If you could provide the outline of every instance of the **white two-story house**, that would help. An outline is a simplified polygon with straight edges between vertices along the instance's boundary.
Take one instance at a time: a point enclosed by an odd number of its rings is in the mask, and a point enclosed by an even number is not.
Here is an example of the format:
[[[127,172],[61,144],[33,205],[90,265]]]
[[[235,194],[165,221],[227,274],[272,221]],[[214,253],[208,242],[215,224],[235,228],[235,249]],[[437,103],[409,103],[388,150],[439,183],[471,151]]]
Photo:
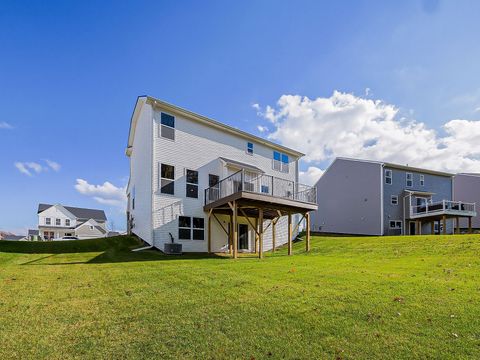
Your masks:
[[[102,210],[81,208],[65,206],[58,204],[54,205],[46,204],[39,204],[37,213],[38,215],[38,234],[42,240],[58,240],[64,237],[76,237],[79,239],[97,238],[106,237],[108,233],[107,228],[107,219],[104,211]]]
[[[163,251],[165,244],[173,242],[181,244],[184,252],[231,252],[234,257],[239,252],[262,252],[283,244],[289,243],[298,229],[297,225],[302,218],[310,219],[308,213],[317,208],[315,188],[298,184],[298,162],[303,154],[224,124],[148,96],[138,97],[132,116],[126,153],[130,161],[130,177],[127,189],[128,203],[127,213],[129,230],[151,245]]]

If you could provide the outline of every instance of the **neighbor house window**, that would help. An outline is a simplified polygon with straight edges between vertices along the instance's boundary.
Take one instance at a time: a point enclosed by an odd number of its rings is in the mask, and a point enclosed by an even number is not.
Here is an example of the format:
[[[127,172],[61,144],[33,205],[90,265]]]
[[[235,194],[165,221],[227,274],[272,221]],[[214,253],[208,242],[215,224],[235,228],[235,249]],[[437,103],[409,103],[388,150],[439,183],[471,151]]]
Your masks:
[[[174,195],[174,166],[165,164],[160,164],[160,185],[161,193]]]
[[[192,198],[198,198],[198,171],[190,170],[186,169],[186,196]]]
[[[65,219],[65,226],[69,227],[70,225],[70,219]]]
[[[249,142],[247,142],[247,154],[253,155],[254,151],[254,147],[253,143]]]
[[[175,117],[171,115],[161,112],[161,117],[160,136],[171,140],[175,140]]]
[[[413,185],[413,174],[411,173],[406,173],[406,186],[408,187],[412,187]]]
[[[61,219],[59,219],[57,218],[55,222],[56,227],[57,226],[60,226],[61,224]]]
[[[424,186],[425,182],[425,177],[424,175],[420,175],[420,186]]]
[[[193,217],[179,216],[179,239],[184,240],[204,240],[204,218]]]
[[[398,196],[396,195],[391,195],[391,204],[394,205],[398,205]]]
[[[90,225],[90,230],[93,230],[94,228],[94,226]]]
[[[51,225],[51,218],[45,218],[45,224],[47,225]]]
[[[386,169],[385,172],[385,183],[388,184],[392,184],[393,177],[392,170],[390,170]]]
[[[289,159],[288,155],[280,153],[281,152],[274,151],[273,154],[273,169],[281,172],[288,173],[289,171]]]
[[[391,220],[389,224],[390,225],[390,229],[402,229],[402,221],[396,220]]]

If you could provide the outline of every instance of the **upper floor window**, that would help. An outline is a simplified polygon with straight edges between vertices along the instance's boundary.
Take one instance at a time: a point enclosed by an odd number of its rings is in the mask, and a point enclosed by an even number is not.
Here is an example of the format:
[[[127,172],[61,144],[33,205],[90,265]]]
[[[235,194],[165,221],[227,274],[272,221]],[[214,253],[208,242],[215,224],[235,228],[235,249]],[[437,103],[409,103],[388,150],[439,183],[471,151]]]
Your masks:
[[[420,186],[424,186],[425,184],[425,177],[424,175],[420,175]]]
[[[51,225],[51,218],[45,218],[45,224],[47,225]]]
[[[161,193],[169,194],[173,195],[174,193],[174,166],[165,164],[160,164],[160,187]]]
[[[70,219],[65,219],[65,226],[70,226]]]
[[[61,224],[61,219],[59,219],[57,218],[55,222],[56,227],[57,226],[60,226]]]
[[[190,170],[186,169],[186,196],[192,198],[198,198],[198,171]]]
[[[398,196],[396,195],[391,195],[391,204],[394,205],[398,205]]]
[[[290,172],[289,171],[289,159],[288,155],[275,151],[273,153],[273,169],[279,171],[286,173]]]
[[[254,147],[253,143],[249,142],[247,142],[247,154],[252,155],[253,155],[254,151]]]
[[[386,169],[385,172],[385,183],[388,184],[392,184],[393,180],[393,177],[392,170]]]
[[[175,140],[175,117],[171,115],[161,112],[161,117],[160,136],[171,140]]]
[[[406,186],[408,187],[412,187],[413,185],[413,174],[411,173],[406,173]]]

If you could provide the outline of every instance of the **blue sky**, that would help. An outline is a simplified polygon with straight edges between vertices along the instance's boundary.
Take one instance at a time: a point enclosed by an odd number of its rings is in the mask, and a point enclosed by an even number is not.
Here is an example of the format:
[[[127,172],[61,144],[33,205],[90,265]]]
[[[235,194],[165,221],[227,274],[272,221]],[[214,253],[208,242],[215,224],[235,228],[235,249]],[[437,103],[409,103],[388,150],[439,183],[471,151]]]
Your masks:
[[[476,1],[331,1],[153,2],[54,2],[0,2],[0,200],[0,229],[17,231],[36,224],[36,207],[39,202],[62,203],[67,205],[104,208],[118,229],[124,227],[124,217],[119,206],[100,204],[93,198],[96,190],[82,194],[74,188],[78,178],[92,185],[102,185],[106,180],[118,188],[125,186],[128,175],[128,161],[124,154],[130,117],[137,95],[148,94],[254,133],[284,142],[282,126],[293,119],[286,117],[272,121],[264,117],[268,105],[278,112],[283,108],[277,102],[281,96],[288,94],[327,99],[336,91],[373,102],[380,100],[396,109],[396,119],[406,117],[435,132],[440,138],[445,132],[444,124],[452,119],[478,120],[480,116],[480,48],[478,44],[480,3]],[[302,165],[305,171],[310,165],[323,170],[331,157],[316,157]],[[13,165],[34,162],[42,166],[38,173],[31,167],[29,177]],[[61,168],[56,171],[46,163],[45,159],[58,163]],[[267,127],[259,134],[258,125]]]

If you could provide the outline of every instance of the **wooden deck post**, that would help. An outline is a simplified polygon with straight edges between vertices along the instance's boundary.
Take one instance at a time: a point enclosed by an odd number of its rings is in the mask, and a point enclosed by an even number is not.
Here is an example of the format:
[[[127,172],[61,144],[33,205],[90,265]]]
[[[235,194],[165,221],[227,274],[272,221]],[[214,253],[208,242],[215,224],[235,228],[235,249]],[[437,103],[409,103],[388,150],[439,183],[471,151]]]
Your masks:
[[[447,233],[447,228],[446,215],[443,215],[442,219],[443,227],[443,235],[446,235]]]
[[[292,242],[292,235],[293,237],[292,230],[292,217],[291,213],[288,213],[288,251],[288,255],[292,255],[292,249],[293,251]]]
[[[422,221],[420,220],[418,220],[418,235],[422,235]]]
[[[233,225],[232,223],[233,230],[232,228],[233,240],[232,244],[233,248],[233,257],[235,260],[238,256],[238,243],[237,224],[237,205],[236,201],[233,201]]]
[[[258,233],[259,231],[258,237],[259,247],[258,245],[259,251],[258,250],[259,255],[259,258],[262,259],[263,257],[263,209],[261,208],[259,209],[258,228]]]
[[[208,253],[211,253],[211,217],[212,211],[211,209],[208,213]]]
[[[455,225],[456,225],[455,233],[458,234],[460,234],[460,221],[459,217],[456,217]]]
[[[306,252],[309,252],[310,250],[310,213],[307,212],[305,215],[306,221]]]
[[[272,222],[272,253],[274,253],[276,249],[276,225],[277,219],[273,219]]]
[[[228,244],[229,254],[232,255],[233,251],[233,245],[232,247],[233,239],[233,211],[232,209],[232,214],[230,214],[229,230],[228,237]]]
[[[259,217],[255,218],[255,230],[254,228],[255,236],[255,242],[254,246],[255,254],[259,253],[258,252],[258,244],[259,240],[258,231],[258,218]]]
[[[432,221],[431,224],[431,235],[434,235],[435,233],[435,221]]]
[[[468,217],[468,230],[469,234],[472,234],[472,217]]]

